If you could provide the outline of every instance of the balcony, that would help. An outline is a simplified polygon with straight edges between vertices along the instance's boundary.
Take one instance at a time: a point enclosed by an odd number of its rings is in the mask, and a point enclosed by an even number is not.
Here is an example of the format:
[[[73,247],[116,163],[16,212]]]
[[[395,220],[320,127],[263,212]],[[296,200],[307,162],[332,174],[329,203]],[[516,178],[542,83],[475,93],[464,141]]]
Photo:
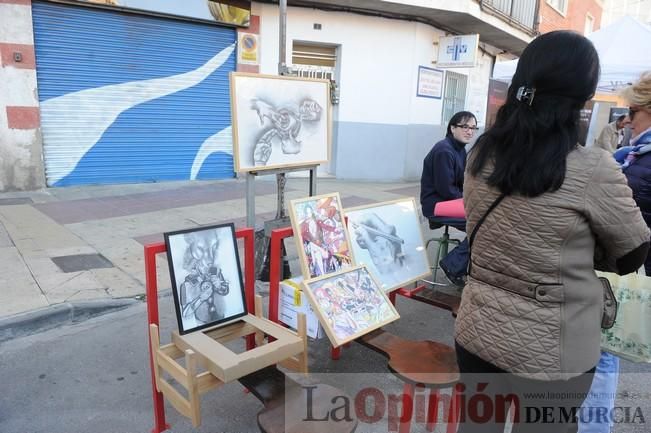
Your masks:
[[[396,19],[415,21],[431,25],[452,34],[480,34],[480,41],[519,56],[537,32],[535,26],[536,0],[394,0],[390,1],[382,0],[288,0],[288,6],[305,7],[331,11],[347,12]],[[255,0],[261,3],[273,3],[278,4],[278,0]]]
[[[512,25],[520,27],[525,31],[533,35],[537,33],[537,22],[536,18],[538,11],[538,0],[478,0],[482,10],[495,13],[499,17]]]

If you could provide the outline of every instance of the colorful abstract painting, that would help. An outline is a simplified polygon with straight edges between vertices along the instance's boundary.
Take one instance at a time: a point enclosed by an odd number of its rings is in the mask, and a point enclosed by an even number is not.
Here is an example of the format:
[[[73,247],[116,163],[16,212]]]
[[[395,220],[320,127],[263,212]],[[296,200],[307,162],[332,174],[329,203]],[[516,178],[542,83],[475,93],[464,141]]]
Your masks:
[[[297,245],[303,275],[306,279],[336,272],[351,266],[353,262],[350,247],[350,243],[344,225],[340,198],[338,193],[324,195],[292,200],[290,204],[290,217]]]
[[[321,323],[333,346],[337,347],[376,329],[399,318],[399,315],[384,292],[375,281],[364,266],[346,270],[332,275],[328,275],[304,282],[305,291],[320,318]]]

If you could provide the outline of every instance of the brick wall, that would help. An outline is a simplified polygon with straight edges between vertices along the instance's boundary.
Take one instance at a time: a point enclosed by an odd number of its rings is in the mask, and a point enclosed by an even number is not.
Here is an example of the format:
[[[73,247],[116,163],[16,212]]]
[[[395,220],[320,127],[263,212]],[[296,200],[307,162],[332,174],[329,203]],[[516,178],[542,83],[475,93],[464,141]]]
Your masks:
[[[597,0],[568,0],[567,13],[564,15],[548,4],[546,0],[540,0],[540,16],[541,20],[539,28],[541,33],[546,33],[555,30],[573,30],[582,34],[584,33],[586,17],[588,13],[594,18],[593,31],[599,30],[600,26],[603,8]]]

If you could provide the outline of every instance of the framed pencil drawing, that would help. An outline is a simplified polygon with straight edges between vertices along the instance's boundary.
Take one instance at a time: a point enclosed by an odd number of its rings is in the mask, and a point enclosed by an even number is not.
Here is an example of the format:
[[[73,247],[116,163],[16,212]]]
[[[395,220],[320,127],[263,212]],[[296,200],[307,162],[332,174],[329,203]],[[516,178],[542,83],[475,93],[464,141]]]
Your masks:
[[[180,335],[220,324],[224,324],[247,314],[243,284],[234,227],[233,223],[164,233],[176,315]]]
[[[399,315],[387,296],[364,266],[359,266],[330,275],[321,276],[304,282],[305,292],[316,311],[321,323],[333,346],[337,347],[357,338],[398,319]]]
[[[348,219],[347,229],[351,240],[351,247],[356,265],[365,265],[374,276],[385,291],[391,291],[428,276],[431,272],[420,223],[416,204],[413,198],[409,198],[346,209],[344,214]]]
[[[293,200],[290,203],[290,217],[296,241],[303,277],[307,279],[336,272],[351,266],[353,262],[350,247],[350,243],[347,232],[344,227],[341,203],[338,193],[323,195]]]
[[[329,81],[303,78],[241,73],[230,73],[231,105],[235,169],[239,172],[256,171],[275,168],[292,167],[322,163],[329,160],[330,127],[331,121],[330,112]]]

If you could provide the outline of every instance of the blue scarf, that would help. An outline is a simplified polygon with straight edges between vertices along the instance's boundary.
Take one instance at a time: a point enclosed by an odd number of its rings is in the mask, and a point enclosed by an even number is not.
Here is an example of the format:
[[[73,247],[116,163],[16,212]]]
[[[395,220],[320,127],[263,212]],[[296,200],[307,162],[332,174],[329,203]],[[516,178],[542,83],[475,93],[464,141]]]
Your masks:
[[[642,145],[651,143],[651,128],[650,128],[639,137],[635,142],[636,148],[638,145]]]
[[[623,169],[633,164],[640,156],[645,154],[651,152],[651,130],[648,130],[640,136],[636,141],[635,145],[626,156],[624,160],[622,165],[622,169]]]

